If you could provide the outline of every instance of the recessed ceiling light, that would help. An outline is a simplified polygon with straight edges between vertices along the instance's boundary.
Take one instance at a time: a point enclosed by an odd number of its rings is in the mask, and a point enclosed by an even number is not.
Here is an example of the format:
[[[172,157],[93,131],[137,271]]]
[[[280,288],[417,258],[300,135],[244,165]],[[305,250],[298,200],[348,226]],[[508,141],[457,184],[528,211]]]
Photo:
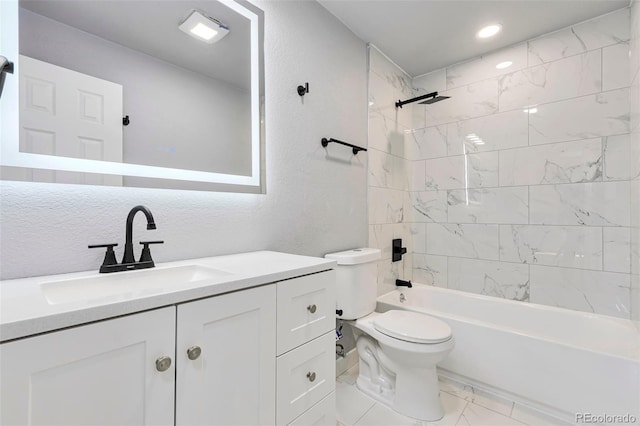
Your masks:
[[[485,27],[478,31],[476,35],[479,38],[488,38],[494,36],[500,32],[502,28],[502,26],[498,24],[493,24]]]
[[[221,39],[229,33],[229,28],[217,20],[204,14],[197,10],[192,10],[189,16],[179,25],[179,29],[191,36],[208,44],[212,44]]]
[[[514,63],[511,61],[506,61],[499,63],[496,65],[496,69],[505,69],[511,66]]]
[[[527,108],[523,110],[523,112],[531,114],[534,114],[538,112],[538,110],[536,106],[532,106],[532,107]]]

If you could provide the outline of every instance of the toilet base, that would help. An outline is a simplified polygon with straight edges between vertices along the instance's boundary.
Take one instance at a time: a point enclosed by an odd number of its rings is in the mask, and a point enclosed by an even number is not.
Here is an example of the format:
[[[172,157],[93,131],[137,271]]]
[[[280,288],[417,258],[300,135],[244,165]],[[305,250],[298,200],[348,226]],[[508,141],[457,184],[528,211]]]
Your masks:
[[[365,335],[360,335],[357,339],[357,347],[360,361],[359,374],[356,384],[358,388],[367,395],[403,415],[413,418],[426,421],[436,421],[444,417],[444,410],[440,398],[440,392],[435,362],[429,365],[413,366],[400,365],[389,358],[374,339]]]
[[[392,392],[372,382],[370,378],[360,375],[356,382],[357,388],[368,396],[390,408],[402,415],[412,418],[425,421],[436,421],[442,419],[445,413],[439,394],[439,386],[436,375],[435,385],[430,379],[424,382],[419,384],[418,389],[414,386],[404,386],[400,383],[400,393]],[[410,398],[402,397],[404,393],[410,394]],[[416,398],[419,394],[420,398]]]

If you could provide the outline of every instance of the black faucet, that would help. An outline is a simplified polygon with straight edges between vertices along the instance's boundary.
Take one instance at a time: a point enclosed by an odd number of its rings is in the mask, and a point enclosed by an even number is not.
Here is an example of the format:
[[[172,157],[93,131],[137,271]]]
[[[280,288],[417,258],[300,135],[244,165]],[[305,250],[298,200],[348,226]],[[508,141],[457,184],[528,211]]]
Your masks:
[[[131,209],[127,217],[126,224],[126,238],[124,251],[124,255],[122,260],[122,264],[136,263],[134,258],[132,237],[133,231],[133,221],[136,214],[141,211],[145,214],[147,221],[147,230],[155,230],[156,227],[153,216],[149,209],[141,204]]]
[[[141,241],[140,244],[144,246],[139,261],[136,262],[133,251],[133,221],[136,214],[140,211],[144,213],[147,219],[147,230],[154,230],[156,227],[153,216],[147,207],[140,205],[131,209],[127,217],[126,226],[126,237],[125,248],[122,263],[118,265],[113,248],[118,245],[117,243],[97,245],[90,245],[89,248],[107,248],[106,254],[100,269],[100,273],[105,273],[148,268],[153,268],[155,264],[151,256],[149,245],[154,244],[161,244],[165,241]]]
[[[402,286],[410,288],[412,288],[412,283],[409,281],[402,280],[398,279],[396,279],[396,286],[402,287]]]

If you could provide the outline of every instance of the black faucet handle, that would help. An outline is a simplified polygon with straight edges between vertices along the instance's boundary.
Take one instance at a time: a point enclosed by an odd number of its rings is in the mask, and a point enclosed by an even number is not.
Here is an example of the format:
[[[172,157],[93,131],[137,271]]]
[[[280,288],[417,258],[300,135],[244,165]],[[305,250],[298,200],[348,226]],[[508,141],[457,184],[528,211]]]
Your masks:
[[[165,242],[161,240],[156,240],[154,241],[140,241],[140,244],[143,245],[143,248],[139,262],[151,262],[153,263],[149,246],[153,244],[162,244]]]
[[[89,250],[90,249],[97,248],[101,248],[113,249],[113,247],[118,246],[118,243],[111,243],[113,244],[108,244],[92,245],[88,245]]]
[[[101,269],[102,270],[106,266],[117,265],[117,262],[113,248],[113,247],[118,246],[119,245],[116,243],[111,244],[89,245],[88,247],[89,249],[98,248],[107,248]]]

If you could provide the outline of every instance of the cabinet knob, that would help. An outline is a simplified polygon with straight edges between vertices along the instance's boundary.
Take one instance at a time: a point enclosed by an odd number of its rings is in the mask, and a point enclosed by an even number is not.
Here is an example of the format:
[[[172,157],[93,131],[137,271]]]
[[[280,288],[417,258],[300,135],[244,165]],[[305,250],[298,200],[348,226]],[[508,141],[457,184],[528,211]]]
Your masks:
[[[316,377],[316,373],[314,372],[308,372],[306,376],[310,382],[311,382],[315,381]]]
[[[317,308],[315,304],[314,304],[307,306],[308,311],[313,314],[314,313],[316,312]]]
[[[202,350],[199,346],[193,346],[189,348],[188,347],[187,352],[188,358],[191,360],[195,360],[199,358],[201,354]]]
[[[166,356],[162,356],[156,360],[156,367],[157,371],[162,372],[163,372],[169,369],[171,365],[172,361],[170,357]]]

